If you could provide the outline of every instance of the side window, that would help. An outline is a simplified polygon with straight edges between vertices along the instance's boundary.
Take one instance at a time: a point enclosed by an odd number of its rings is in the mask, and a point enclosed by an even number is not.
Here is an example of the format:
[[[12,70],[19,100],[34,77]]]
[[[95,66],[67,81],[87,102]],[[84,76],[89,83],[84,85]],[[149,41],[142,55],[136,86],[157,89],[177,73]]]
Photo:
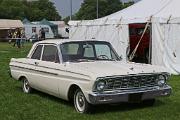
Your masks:
[[[62,51],[64,54],[71,55],[77,55],[78,54],[79,44],[75,44],[74,43],[70,44],[64,44],[62,47]]]
[[[44,61],[55,62],[59,62],[59,56],[58,51],[56,46],[50,45],[46,45],[45,44],[44,49],[42,57],[43,62]]]
[[[31,59],[35,59],[40,60],[42,48],[42,45],[38,45],[31,58]]]
[[[88,45],[83,45],[84,53],[83,57],[95,57],[93,47],[94,46],[90,45],[86,44]]]

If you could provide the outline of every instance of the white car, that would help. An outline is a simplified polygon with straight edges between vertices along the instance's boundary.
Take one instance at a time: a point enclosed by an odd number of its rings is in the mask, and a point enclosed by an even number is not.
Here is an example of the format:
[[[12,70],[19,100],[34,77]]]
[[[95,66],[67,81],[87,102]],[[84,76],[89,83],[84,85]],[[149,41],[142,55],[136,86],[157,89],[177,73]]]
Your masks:
[[[143,64],[127,63],[122,62],[120,57],[117,54],[112,47],[110,43],[103,41],[96,41],[74,40],[48,40],[35,43],[26,58],[17,58],[19,59],[12,58],[10,62],[10,69],[12,77],[23,82],[22,88],[25,93],[30,93],[32,90],[32,88],[66,100],[70,100],[74,101],[74,105],[76,110],[81,113],[87,113],[91,111],[94,105],[101,104],[107,104],[125,102],[141,102],[146,101],[152,104],[154,103],[156,97],[163,96],[167,96],[171,94],[171,87],[167,85],[167,81],[170,75],[165,68],[157,66],[147,65]]]

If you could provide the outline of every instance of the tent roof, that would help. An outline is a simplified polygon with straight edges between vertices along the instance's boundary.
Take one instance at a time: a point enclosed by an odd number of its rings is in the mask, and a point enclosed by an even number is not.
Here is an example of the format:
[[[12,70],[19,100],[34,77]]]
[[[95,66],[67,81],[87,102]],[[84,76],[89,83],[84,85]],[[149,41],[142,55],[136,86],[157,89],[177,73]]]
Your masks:
[[[37,24],[39,24],[52,26],[58,26],[56,24],[52,23],[45,19],[44,19]]]
[[[127,8],[112,14],[105,17],[94,20],[93,22],[98,21],[96,22],[104,21],[108,20],[109,21],[108,25],[109,24],[117,23],[117,21],[121,21],[121,23],[144,23],[148,21],[152,17],[153,19],[163,23],[169,21],[169,19],[172,21],[176,19],[180,19],[180,11],[179,13],[180,9],[179,4],[180,6],[180,0],[142,0]],[[75,24],[78,22],[70,22],[70,24]],[[88,24],[87,21],[83,21],[84,23],[82,24]],[[92,21],[91,22],[92,24]]]
[[[122,10],[110,15],[100,19],[107,19],[107,18],[111,20],[120,19],[118,20],[122,19],[125,20],[129,23],[135,23],[148,22],[146,21],[150,20],[151,16],[154,18],[159,18],[163,23],[163,20],[167,20],[166,21],[171,18],[171,19],[176,18],[180,18],[180,12],[176,12],[179,11],[180,11],[180,6],[179,8],[180,2],[180,0],[142,0],[135,4],[123,10]]]
[[[26,18],[21,22],[24,24],[31,24],[29,25],[34,24],[32,23]]]
[[[23,27],[23,23],[19,20],[12,20],[4,19],[0,19],[0,29],[7,29],[18,28],[22,28]]]

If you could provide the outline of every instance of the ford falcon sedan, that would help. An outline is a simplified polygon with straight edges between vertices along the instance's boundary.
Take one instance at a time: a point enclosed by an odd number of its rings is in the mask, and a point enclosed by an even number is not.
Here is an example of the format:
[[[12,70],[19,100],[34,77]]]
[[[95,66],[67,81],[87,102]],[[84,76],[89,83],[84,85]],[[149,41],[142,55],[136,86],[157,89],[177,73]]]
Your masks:
[[[35,43],[26,58],[12,58],[10,62],[10,66],[11,76],[17,80],[22,81],[22,88],[24,93],[30,93],[34,89],[38,90],[65,100],[73,101],[76,111],[80,113],[89,113],[95,105],[102,104],[109,104],[125,102],[142,102],[146,101],[152,104],[154,103],[156,97],[165,96],[169,96],[171,93],[171,87],[166,83],[170,75],[166,69],[162,67],[142,64],[138,64],[127,62],[123,62],[109,42],[102,41],[72,40],[46,40],[39,42]]]

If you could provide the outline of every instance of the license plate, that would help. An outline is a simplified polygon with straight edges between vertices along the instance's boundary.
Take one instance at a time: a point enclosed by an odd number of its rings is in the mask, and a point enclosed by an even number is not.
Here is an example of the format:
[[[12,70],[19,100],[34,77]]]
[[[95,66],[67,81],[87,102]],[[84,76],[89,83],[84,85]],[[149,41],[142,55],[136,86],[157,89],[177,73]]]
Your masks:
[[[129,94],[129,97],[128,95],[129,102],[135,102],[133,103],[139,102],[143,99],[142,98],[143,93],[135,93],[133,94]]]

